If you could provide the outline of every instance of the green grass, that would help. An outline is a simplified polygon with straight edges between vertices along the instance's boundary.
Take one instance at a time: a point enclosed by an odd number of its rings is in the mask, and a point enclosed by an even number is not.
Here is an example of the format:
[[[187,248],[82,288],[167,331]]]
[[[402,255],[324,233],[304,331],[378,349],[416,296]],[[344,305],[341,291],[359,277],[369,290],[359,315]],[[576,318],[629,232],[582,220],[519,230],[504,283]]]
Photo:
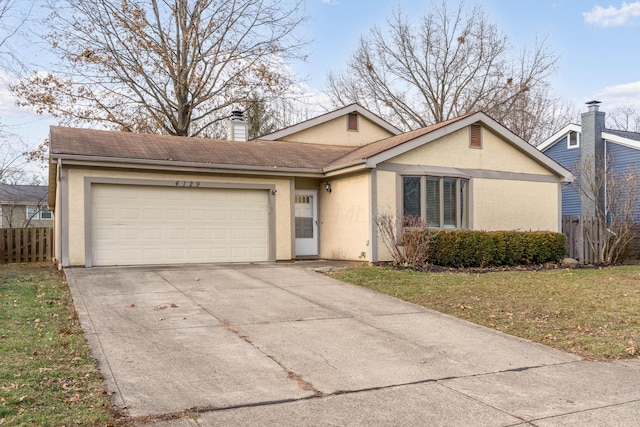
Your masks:
[[[588,359],[602,360],[635,357],[640,357],[640,266],[628,266],[593,269],[530,271],[508,271],[488,273],[426,273],[382,267],[361,266],[348,268],[333,274],[336,278],[390,295],[482,325],[579,355]]]
[[[0,266],[0,426],[26,425],[51,426],[83,426],[106,425],[114,419],[111,402],[104,389],[104,385],[95,361],[92,357],[75,313],[70,293],[62,275],[49,265],[8,264]]]

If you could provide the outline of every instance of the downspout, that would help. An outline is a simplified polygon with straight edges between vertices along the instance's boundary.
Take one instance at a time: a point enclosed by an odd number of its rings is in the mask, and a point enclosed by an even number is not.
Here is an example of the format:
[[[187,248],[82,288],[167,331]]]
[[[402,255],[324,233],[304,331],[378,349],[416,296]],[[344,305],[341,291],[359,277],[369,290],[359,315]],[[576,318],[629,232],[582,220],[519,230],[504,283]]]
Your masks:
[[[62,194],[59,194],[59,202],[56,208],[57,212],[54,214],[56,215],[54,225],[54,227],[56,223],[59,225],[60,229],[58,233],[58,240],[59,241],[55,242],[57,249],[57,253],[59,254],[59,258],[57,261],[59,270],[62,268],[62,261],[63,257],[62,250],[63,245],[62,244],[63,237],[62,228],[62,220],[63,216],[61,211],[63,203],[62,202]],[[58,192],[62,191],[61,180],[62,182],[61,176],[62,162],[60,158],[57,159],[56,178],[56,196],[58,199]]]
[[[604,198],[603,202],[604,208],[605,221],[608,227],[608,221],[607,214],[608,210],[607,201],[607,192],[608,172],[607,149],[607,141],[608,140],[604,139],[604,154],[603,152],[604,160],[604,176],[601,178],[605,181],[603,182],[604,194]]]

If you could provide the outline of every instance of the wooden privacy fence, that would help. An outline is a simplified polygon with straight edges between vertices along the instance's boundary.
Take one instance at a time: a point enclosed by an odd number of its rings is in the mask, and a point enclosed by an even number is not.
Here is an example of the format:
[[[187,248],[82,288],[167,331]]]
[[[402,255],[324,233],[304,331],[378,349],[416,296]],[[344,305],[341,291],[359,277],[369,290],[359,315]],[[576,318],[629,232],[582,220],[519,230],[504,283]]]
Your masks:
[[[54,248],[53,241],[53,228],[8,228],[4,229],[0,229],[0,263],[38,262],[49,261],[53,259],[53,252]]]
[[[568,256],[584,264],[597,263],[599,259],[597,255],[601,249],[602,239],[596,218],[585,216],[563,216],[562,221],[562,231],[565,236]]]

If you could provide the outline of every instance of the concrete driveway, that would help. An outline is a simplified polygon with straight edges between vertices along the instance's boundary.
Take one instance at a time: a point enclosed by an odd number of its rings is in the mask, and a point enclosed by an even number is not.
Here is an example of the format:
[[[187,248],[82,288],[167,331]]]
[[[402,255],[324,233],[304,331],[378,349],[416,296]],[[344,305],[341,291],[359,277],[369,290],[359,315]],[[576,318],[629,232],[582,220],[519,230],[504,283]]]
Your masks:
[[[152,416],[157,426],[266,425],[632,425],[640,420],[640,359],[616,363],[586,362],[572,355],[497,332],[323,276],[299,264],[262,265],[68,269],[66,273],[79,316],[116,404],[132,417]],[[196,419],[177,415],[187,409],[199,413]]]

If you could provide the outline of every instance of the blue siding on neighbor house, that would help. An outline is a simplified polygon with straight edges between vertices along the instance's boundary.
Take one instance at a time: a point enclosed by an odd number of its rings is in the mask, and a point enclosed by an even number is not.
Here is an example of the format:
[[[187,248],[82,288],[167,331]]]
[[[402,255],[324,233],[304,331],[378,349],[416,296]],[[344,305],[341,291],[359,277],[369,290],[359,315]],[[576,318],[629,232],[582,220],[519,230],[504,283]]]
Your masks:
[[[640,150],[629,147],[608,141],[606,143],[606,155],[611,163],[611,165],[617,173],[624,174],[631,169],[636,170],[640,169]],[[640,206],[638,206],[634,215],[640,221]]]
[[[576,165],[578,164],[580,155],[580,147],[572,148],[567,148],[567,135],[545,150],[544,153],[562,166],[576,174]],[[562,191],[562,215],[581,215],[581,203],[579,191],[576,184],[572,183],[565,186]]]
[[[606,144],[606,154],[609,159],[617,170],[624,171],[630,168],[636,169],[640,168],[640,150],[607,141]]]

